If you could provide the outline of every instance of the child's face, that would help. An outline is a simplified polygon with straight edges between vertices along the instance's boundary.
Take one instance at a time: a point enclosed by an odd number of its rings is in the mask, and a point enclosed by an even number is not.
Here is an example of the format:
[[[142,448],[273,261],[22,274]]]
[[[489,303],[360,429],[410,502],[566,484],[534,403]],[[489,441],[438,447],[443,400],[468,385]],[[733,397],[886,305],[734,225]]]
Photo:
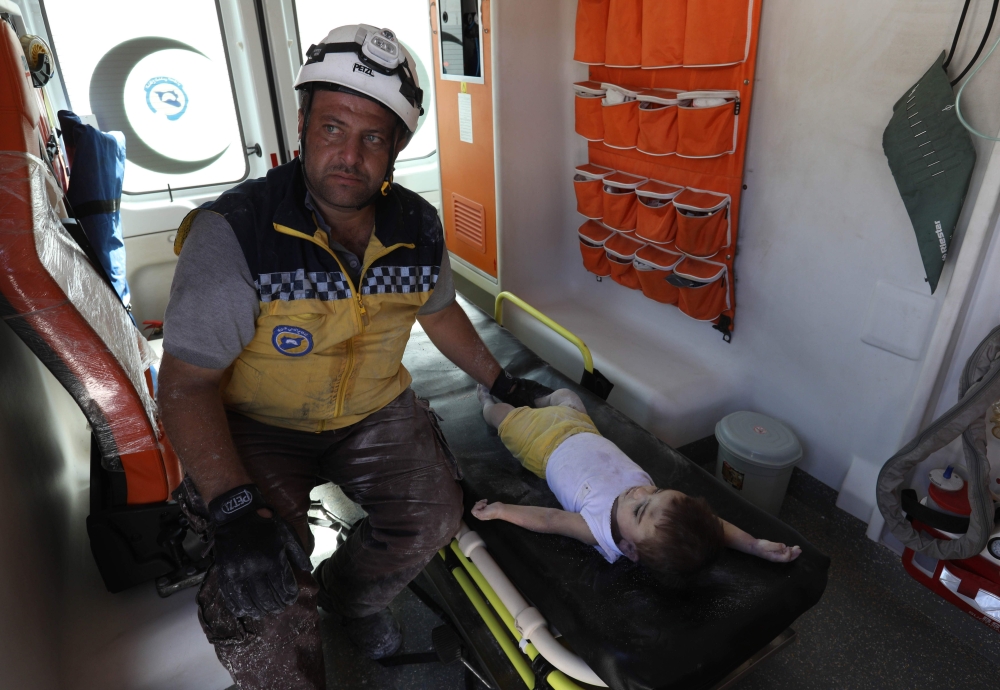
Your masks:
[[[639,486],[628,489],[618,496],[617,517],[618,526],[623,544],[618,545],[629,559],[635,561],[639,558],[634,546],[655,535],[655,526],[660,514],[670,506],[683,493],[673,490],[659,489],[654,486]]]

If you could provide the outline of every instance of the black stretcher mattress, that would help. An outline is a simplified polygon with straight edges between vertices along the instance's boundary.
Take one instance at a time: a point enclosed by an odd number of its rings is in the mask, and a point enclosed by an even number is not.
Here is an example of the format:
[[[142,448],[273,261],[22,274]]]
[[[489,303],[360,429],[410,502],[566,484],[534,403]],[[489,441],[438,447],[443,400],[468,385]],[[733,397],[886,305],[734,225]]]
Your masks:
[[[404,359],[417,393],[428,400],[442,419],[441,427],[462,469],[467,524],[483,536],[492,555],[514,583],[576,651],[612,689],[631,690],[710,688],[761,649],[817,602],[825,589],[830,560],[790,527],[730,492],[709,474],[600,399],[552,368],[474,305],[461,302],[488,347],[513,375],[532,378],[552,388],[568,388],[580,395],[599,430],[649,473],[658,486],[705,497],[719,516],[759,538],[802,546],[802,555],[791,564],[775,564],[728,549],[712,567],[686,586],[672,585],[623,558],[609,565],[594,548],[566,537],[533,533],[502,521],[479,522],[467,511],[481,498],[515,504],[560,507],[544,480],[523,469],[486,425],[475,395],[475,383],[439,353],[424,333],[415,330]]]

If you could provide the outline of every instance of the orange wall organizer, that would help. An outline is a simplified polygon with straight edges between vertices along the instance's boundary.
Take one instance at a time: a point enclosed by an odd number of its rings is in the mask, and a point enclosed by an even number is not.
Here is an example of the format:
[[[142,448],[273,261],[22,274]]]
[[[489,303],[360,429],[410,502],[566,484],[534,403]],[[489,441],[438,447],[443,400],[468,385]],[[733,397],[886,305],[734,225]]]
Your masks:
[[[675,305],[690,317],[711,323],[730,341],[736,308],[734,271],[749,115],[752,98],[762,0],[578,0],[575,60],[589,65],[589,80],[573,85],[576,96],[576,131],[588,140],[589,163],[576,168],[574,179],[580,213],[587,218],[578,235],[585,267],[600,278],[609,277],[627,288],[640,290],[653,301]]]

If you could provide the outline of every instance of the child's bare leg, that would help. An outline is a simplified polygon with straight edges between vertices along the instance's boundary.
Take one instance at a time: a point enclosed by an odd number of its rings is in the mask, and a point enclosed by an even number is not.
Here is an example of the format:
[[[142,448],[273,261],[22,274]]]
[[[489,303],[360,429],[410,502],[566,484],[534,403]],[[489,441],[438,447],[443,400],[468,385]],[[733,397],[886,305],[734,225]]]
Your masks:
[[[586,414],[586,409],[578,395],[568,389],[559,389],[542,398],[536,399],[535,406],[539,408],[551,406],[563,406],[568,407],[582,413]]]
[[[498,428],[503,421],[515,408],[507,403],[498,402],[489,394],[489,390],[480,384],[477,389],[477,396],[483,407],[483,415],[486,422],[493,428]]]

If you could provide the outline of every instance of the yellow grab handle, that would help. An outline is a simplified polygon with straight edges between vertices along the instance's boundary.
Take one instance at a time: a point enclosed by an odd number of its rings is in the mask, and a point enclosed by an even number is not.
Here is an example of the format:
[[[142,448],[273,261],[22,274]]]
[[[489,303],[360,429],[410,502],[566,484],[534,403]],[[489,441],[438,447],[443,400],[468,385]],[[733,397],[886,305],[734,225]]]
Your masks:
[[[577,336],[512,293],[504,291],[498,294],[496,298],[494,319],[499,325],[503,325],[502,317],[503,303],[506,299],[515,304],[545,325],[575,345],[580,351],[583,357],[585,371],[593,373],[594,367],[592,354],[586,344]]]

